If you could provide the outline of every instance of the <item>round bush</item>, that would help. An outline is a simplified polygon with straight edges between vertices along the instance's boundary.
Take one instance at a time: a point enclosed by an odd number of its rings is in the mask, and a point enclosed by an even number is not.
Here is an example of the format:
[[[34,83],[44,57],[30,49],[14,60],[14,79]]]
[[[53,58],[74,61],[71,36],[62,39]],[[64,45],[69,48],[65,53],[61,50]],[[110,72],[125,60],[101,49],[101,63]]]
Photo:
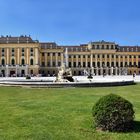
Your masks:
[[[94,123],[93,123],[97,130],[109,131],[114,132],[123,132],[130,131],[133,127],[134,114],[133,105],[127,100],[119,96],[113,94],[109,94],[109,95],[103,97],[99,99],[99,100],[93,107],[92,112],[94,120]]]

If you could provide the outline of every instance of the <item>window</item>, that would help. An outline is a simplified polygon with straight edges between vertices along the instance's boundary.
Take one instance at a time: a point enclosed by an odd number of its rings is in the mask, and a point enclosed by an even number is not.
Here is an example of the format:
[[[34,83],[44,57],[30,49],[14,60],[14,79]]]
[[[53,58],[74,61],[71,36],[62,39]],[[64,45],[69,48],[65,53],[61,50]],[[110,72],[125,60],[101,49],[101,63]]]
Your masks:
[[[11,61],[12,66],[13,65],[15,65],[15,60],[13,58]]]
[[[100,58],[100,55],[98,55],[98,58]]]
[[[93,58],[95,58],[95,55],[93,55]]]
[[[97,62],[97,67],[100,67],[100,62]]]
[[[85,67],[85,62],[83,62],[83,67]]]
[[[53,56],[55,56],[55,53],[53,53]]]
[[[42,62],[42,66],[44,67],[45,66],[45,62]]]
[[[81,62],[78,62],[78,66],[81,67]]]
[[[75,63],[74,61],[73,66],[76,67],[76,62]]]
[[[123,62],[122,61],[120,65],[121,65],[122,68],[123,66]]]
[[[109,62],[107,62],[107,67],[109,67]]]
[[[90,67],[90,62],[88,62],[88,67]]]
[[[97,49],[99,49],[99,45],[97,45]]]
[[[95,45],[92,45],[92,49],[95,49]]]
[[[134,62],[134,67],[136,67],[136,62]]]
[[[22,52],[24,52],[24,48],[22,48]]]
[[[85,58],[85,55],[83,55],[83,58]]]
[[[26,60],[22,59],[21,64],[24,65],[25,65],[25,61]]]
[[[90,58],[90,55],[88,55],[88,58]]]
[[[79,54],[78,58],[82,57],[80,56]]]
[[[95,62],[92,63],[93,67],[95,67]]]
[[[118,67],[118,62],[116,62],[116,66]]]
[[[107,45],[107,49],[109,49],[109,45]]]
[[[59,56],[62,54],[58,53],[58,57]]]
[[[104,49],[104,45],[102,45],[102,49]]]
[[[69,55],[69,58],[71,58],[71,55]]]
[[[71,67],[71,62],[69,62],[69,67]]]
[[[76,58],[75,54],[73,57]]]
[[[107,58],[109,58],[109,55],[107,55]]]
[[[4,65],[5,65],[5,61],[6,60],[2,59],[1,64]]]
[[[47,66],[50,67],[50,62],[47,62]]]
[[[5,48],[2,48],[2,52],[3,54],[5,50],[3,49]]]
[[[12,48],[12,52],[13,54],[15,50],[13,49],[15,48]]]
[[[111,66],[114,67],[114,62],[113,63],[112,61]]]
[[[55,62],[52,63],[53,67],[55,67]]]
[[[44,53],[42,53],[42,56],[44,56]]]
[[[30,65],[33,65],[34,61],[33,63],[33,59],[30,59]]]
[[[125,66],[127,67],[127,62],[125,62]]]
[[[115,46],[111,45],[111,49],[114,49],[114,47]]]
[[[50,56],[50,53],[46,54],[49,56]]]
[[[59,60],[58,65],[59,66],[61,66],[61,62]]]
[[[33,52],[33,48],[30,48],[30,52],[32,53]]]

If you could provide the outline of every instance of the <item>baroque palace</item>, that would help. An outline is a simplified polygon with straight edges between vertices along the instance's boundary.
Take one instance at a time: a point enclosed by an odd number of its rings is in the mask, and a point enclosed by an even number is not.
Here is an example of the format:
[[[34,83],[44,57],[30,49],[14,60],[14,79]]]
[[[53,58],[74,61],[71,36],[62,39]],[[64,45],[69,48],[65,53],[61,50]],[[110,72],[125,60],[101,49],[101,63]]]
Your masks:
[[[58,69],[65,60],[68,60],[65,62],[67,67],[71,68],[73,75],[83,75],[87,73],[90,73],[94,75],[124,75],[136,73],[136,74],[140,74],[140,47],[136,46],[120,46],[113,42],[100,41],[96,42],[91,42],[86,44],[82,44],[78,46],[64,46],[58,45],[54,42],[46,42],[42,43],[37,40],[33,40],[30,36],[21,36],[17,37],[5,36],[0,36],[0,76],[24,76],[29,74],[32,75],[36,75],[40,74],[44,76],[48,76],[57,75]]]

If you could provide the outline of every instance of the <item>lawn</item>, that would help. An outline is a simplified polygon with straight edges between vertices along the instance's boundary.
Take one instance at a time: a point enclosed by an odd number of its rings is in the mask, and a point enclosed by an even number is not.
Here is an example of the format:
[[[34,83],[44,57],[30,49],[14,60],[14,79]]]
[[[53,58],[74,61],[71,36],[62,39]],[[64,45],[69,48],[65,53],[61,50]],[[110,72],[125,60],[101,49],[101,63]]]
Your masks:
[[[127,99],[133,103],[135,112],[135,120],[140,122],[140,84],[136,85],[119,87],[91,88],[73,88],[47,89],[43,88],[43,89],[20,88],[14,87],[0,87],[0,140],[126,140],[133,140],[131,139],[140,140],[139,126],[135,132],[125,133],[96,132],[92,127],[92,116],[91,111],[94,104],[99,98],[110,93],[117,94]]]

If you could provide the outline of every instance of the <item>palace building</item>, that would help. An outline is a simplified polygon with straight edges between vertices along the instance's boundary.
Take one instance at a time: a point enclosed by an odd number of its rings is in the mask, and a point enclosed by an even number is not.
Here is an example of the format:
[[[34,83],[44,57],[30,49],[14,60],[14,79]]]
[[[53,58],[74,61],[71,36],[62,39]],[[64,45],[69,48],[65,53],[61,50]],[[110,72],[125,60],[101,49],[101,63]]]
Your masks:
[[[0,36],[0,76],[24,76],[29,74],[32,75],[36,75],[40,74],[44,76],[49,76],[58,74],[58,66],[59,68],[64,61],[67,67],[71,68],[73,75],[83,75],[87,73],[90,73],[94,75],[127,75],[135,73],[140,74],[140,46],[121,46],[113,42],[100,41],[96,42],[91,42],[86,44],[82,44],[78,46],[67,46],[59,45],[54,42],[39,42],[38,40],[34,40],[29,36],[21,36],[17,37],[7,36]],[[64,54],[67,52],[67,55]]]

